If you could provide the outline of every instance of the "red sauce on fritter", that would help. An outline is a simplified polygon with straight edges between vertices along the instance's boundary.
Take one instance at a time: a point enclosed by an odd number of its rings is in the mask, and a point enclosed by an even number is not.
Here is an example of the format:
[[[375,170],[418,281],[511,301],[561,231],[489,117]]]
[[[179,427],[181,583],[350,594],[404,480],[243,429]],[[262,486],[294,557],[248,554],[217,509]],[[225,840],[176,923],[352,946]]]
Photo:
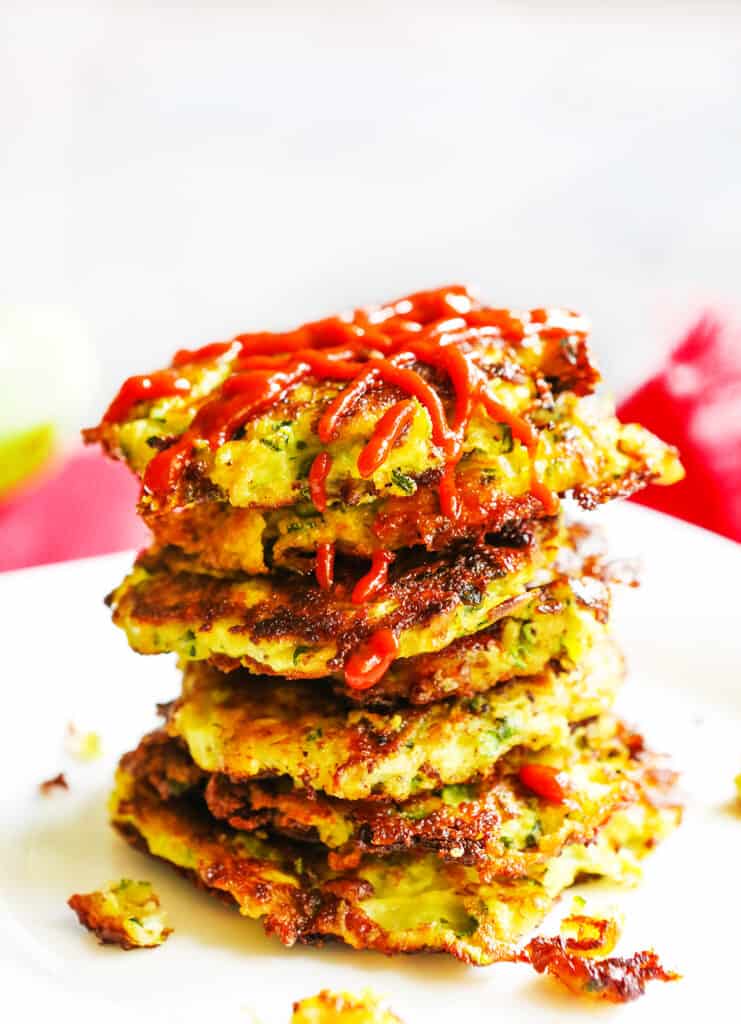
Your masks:
[[[356,584],[352,592],[351,599],[354,604],[363,604],[382,590],[388,582],[388,568],[394,558],[394,554],[384,550],[379,550],[374,553],[372,557],[371,569]]]
[[[334,582],[334,572],[335,546],[331,543],[322,542],[317,545],[316,560],[316,577],[320,587],[324,590],[330,590]]]
[[[384,413],[378,422],[370,439],[358,457],[357,465],[360,475],[366,478],[371,476],[385,461],[389,453],[399,440],[414,418],[415,410],[414,403],[408,399],[397,403]]]
[[[309,323],[291,332],[242,334],[233,340],[176,352],[172,369],[127,380],[104,417],[105,422],[121,421],[138,401],[188,392],[189,384],[176,373],[178,366],[236,353],[230,373],[214,397],[201,406],[186,434],[152,458],[144,479],[144,488],[161,499],[174,488],[195,448],[204,442],[212,451],[230,439],[252,418],[264,413],[308,377],[349,382],[323,412],[316,430],[323,445],[337,437],[343,420],[366,392],[382,384],[393,385],[410,397],[393,405],[381,418],[357,462],[360,475],[368,478],[382,465],[413,419],[415,397],[430,414],[433,442],[445,455],[446,465],[441,484],[441,510],[453,520],[459,513],[455,466],[461,457],[464,434],[476,404],[482,404],[494,421],[505,424],[534,457],[538,435],[525,419],[512,413],[488,395],[482,375],[467,349],[471,331],[494,330],[509,341],[520,342],[525,336],[524,323],[506,310],[480,308],[462,285],[417,293],[378,310],[356,312],[351,319],[335,317]],[[439,390],[413,367],[424,364],[449,377],[455,394],[455,411],[449,424]],[[532,491],[548,512],[556,511],[556,500],[532,471]],[[557,327],[540,329],[543,336],[565,338],[569,331]],[[544,310],[532,310],[530,321],[544,324],[548,317]],[[323,504],[318,510],[326,508],[326,497],[318,485],[311,489]]]
[[[149,374],[131,377],[126,380],[103,416],[103,422],[108,423],[119,422],[127,417],[133,406],[142,401],[150,401],[165,397],[188,394],[190,387],[189,381],[173,370],[169,369]]]
[[[234,348],[235,342],[217,342],[208,344],[195,350],[183,349],[176,351],[172,361],[172,366],[176,367],[194,362],[206,361],[219,358],[220,356],[224,355]]]
[[[331,468],[332,463],[331,456],[326,452],[321,452],[313,460],[308,476],[309,489],[312,502],[320,513],[325,512],[327,505],[326,480]]]
[[[485,330],[517,344],[526,337],[525,323],[509,311],[484,308],[461,286],[454,286],[414,294],[385,307],[317,321],[288,332],[241,334],[231,341],[176,352],[171,369],[127,380],[104,416],[104,422],[123,421],[138,401],[188,393],[190,386],[177,372],[181,365],[230,355],[229,374],[214,394],[199,409],[186,432],[152,458],[143,476],[144,491],[162,500],[176,489],[186,466],[200,448],[213,451],[238,435],[248,421],[265,413],[307,378],[343,381],[347,384],[325,408],[315,429],[324,446],[339,436],[343,422],[366,393],[384,384],[397,388],[405,395],[382,415],[358,459],[358,472],[368,479],[382,466],[413,421],[417,400],[429,414],[433,442],[445,457],[439,488],[440,511],[449,519],[457,522],[465,511],[455,469],[462,456],[465,433],[476,406],[481,404],[493,421],[506,425],[514,438],[528,449],[531,467],[530,491],[548,515],[557,511],[558,500],[538,477],[534,463],[539,435],[526,419],[509,411],[488,393],[484,376],[471,351],[471,342]],[[364,688],[380,677],[379,664],[389,664],[390,641],[383,631],[352,656],[346,670],[349,685]],[[382,550],[375,555],[370,572],[357,583],[351,599],[358,604],[367,600],[386,585],[391,556]],[[309,496],[319,513],[327,509],[326,481],[333,461],[325,450],[315,457],[308,475]],[[317,555],[317,577],[324,588],[331,587],[334,550],[322,544]],[[448,379],[455,401],[450,421],[435,379]],[[561,327],[540,328],[539,335],[565,339],[570,333]],[[547,324],[547,311],[532,310],[530,323]]]
[[[432,425],[432,440],[450,455],[452,439],[447,423],[443,403],[437,391],[423,379],[417,371],[408,368],[402,364],[413,362],[414,356],[408,352],[402,352],[389,359],[370,359],[363,370],[355,378],[348,387],[335,398],[319,421],[318,434],[321,441],[326,444],[337,436],[341,420],[367,391],[379,383],[394,385],[419,400],[429,413]]]
[[[565,800],[567,795],[568,783],[564,774],[551,766],[535,762],[523,764],[519,770],[520,782],[537,795],[546,800],[553,803],[562,804]]]
[[[373,686],[381,679],[396,656],[398,651],[398,642],[393,632],[387,628],[375,633],[363,644],[351,654],[345,665],[345,680],[348,687],[357,690],[364,690]]]

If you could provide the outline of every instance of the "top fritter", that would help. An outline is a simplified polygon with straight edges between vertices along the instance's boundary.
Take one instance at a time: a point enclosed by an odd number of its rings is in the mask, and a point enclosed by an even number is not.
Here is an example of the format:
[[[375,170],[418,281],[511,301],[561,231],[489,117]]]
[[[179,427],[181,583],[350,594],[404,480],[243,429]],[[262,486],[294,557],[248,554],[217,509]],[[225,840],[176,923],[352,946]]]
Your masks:
[[[433,551],[461,539],[474,539],[516,521],[554,515],[560,495],[570,492],[586,507],[630,493],[652,481],[669,485],[683,476],[675,451],[638,426],[620,424],[606,405],[590,397],[599,378],[588,353],[585,321],[562,308],[516,312],[484,306],[459,285],[410,296],[388,305],[311,323],[290,332],[247,334],[194,351],[177,351],[170,368],[127,380],[97,427],[85,432],[87,442],[99,441],[112,456],[125,459],[143,479],[140,511],[160,542],[197,556],[204,570],[264,572],[275,566],[311,570],[315,554],[326,565],[335,552],[375,558],[380,565],[396,549],[422,543]]]

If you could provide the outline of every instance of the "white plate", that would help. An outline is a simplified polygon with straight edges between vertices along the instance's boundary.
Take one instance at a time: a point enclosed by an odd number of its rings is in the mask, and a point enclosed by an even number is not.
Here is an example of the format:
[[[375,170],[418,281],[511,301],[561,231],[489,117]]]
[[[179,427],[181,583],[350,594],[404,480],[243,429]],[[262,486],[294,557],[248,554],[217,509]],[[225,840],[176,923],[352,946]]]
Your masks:
[[[287,1022],[292,1001],[327,986],[355,990],[369,985],[386,996],[407,1024],[446,1020],[528,1022],[575,1020],[595,1012],[595,1004],[575,1000],[524,966],[502,965],[476,970],[439,956],[386,957],[337,947],[284,949],[257,924],[243,919],[163,867],[130,849],[106,825],[105,800],[116,758],[155,723],[154,703],[174,696],[178,682],[169,660],[134,656],[100,600],[130,565],[130,556],[120,555],[0,576],[0,620],[4,645],[0,804],[0,970],[4,969],[0,997],[4,1020],[80,1021],[105,1019],[243,1022]],[[738,930],[741,913],[741,816],[734,800],[734,776],[741,771],[741,547],[635,506],[623,505],[604,514],[614,555],[641,555],[645,561],[644,585],[618,594],[614,622],[627,652],[631,675],[621,706],[658,748],[671,751],[683,771],[687,805],[684,825],[648,862],[642,886],[630,891],[594,885],[584,887],[598,905],[615,902],[626,911],[625,952],[654,945],[666,965],[685,974],[679,984],[650,986],[646,998],[629,1008],[599,1008],[606,1018],[629,1012],[631,1021],[698,1020],[710,1012],[730,1020],[738,1006]],[[156,884],[176,932],[160,950],[127,952],[98,946],[65,905],[68,896],[122,876],[146,877]],[[101,733],[106,757],[86,765],[64,754],[63,735],[68,722]],[[63,769],[72,788],[42,798],[37,785]],[[14,1000],[23,1014],[5,1015]]]

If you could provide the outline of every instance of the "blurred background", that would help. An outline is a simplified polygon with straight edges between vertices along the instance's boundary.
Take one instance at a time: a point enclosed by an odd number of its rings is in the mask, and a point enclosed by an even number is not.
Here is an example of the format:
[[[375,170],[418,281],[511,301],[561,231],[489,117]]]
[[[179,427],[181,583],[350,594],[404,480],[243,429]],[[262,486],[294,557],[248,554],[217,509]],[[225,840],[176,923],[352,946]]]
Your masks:
[[[52,448],[74,462],[76,429],[95,422],[125,376],[164,364],[173,351],[248,330],[285,327],[334,311],[451,281],[472,282],[493,305],[565,305],[587,312],[594,324],[593,346],[612,390],[625,397],[665,365],[670,350],[707,309],[723,324],[739,323],[741,309],[741,4],[480,2],[298,2],[170,5],[100,1],[90,5],[3,3],[0,39],[0,117],[4,154],[0,169],[0,482],[6,567],[59,557],[55,543],[37,543],[62,498],[79,519],[84,486],[46,458]],[[98,523],[71,553],[92,553],[132,539]],[[100,486],[129,496],[133,485],[112,466]],[[741,415],[741,387],[725,400],[726,415]],[[39,465],[32,516],[28,480]]]

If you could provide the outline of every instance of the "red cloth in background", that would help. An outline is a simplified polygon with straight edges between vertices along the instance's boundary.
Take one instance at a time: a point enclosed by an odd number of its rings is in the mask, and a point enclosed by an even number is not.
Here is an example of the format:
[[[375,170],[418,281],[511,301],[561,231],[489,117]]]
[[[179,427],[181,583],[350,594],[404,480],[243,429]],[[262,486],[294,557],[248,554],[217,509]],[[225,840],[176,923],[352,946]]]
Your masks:
[[[124,465],[105,458],[100,452],[91,449],[75,452],[61,464],[50,468],[44,477],[31,483],[12,498],[0,503],[0,571],[141,547],[146,543],[147,530],[134,513],[139,491],[138,481]]]
[[[695,324],[671,354],[664,367],[618,407],[621,420],[639,422],[678,448],[687,474],[684,480],[668,488],[651,486],[636,496],[635,500],[741,542],[741,332],[725,325],[712,315],[706,315]]]
[[[679,448],[687,473],[685,481],[668,488],[650,486],[635,500],[741,541],[741,335],[707,315],[688,332],[660,371],[621,404],[619,410],[622,420],[639,422]],[[123,464],[111,462],[96,450],[78,450],[62,464],[11,499],[0,504],[0,571],[144,546],[148,533],[134,512],[140,484]]]

